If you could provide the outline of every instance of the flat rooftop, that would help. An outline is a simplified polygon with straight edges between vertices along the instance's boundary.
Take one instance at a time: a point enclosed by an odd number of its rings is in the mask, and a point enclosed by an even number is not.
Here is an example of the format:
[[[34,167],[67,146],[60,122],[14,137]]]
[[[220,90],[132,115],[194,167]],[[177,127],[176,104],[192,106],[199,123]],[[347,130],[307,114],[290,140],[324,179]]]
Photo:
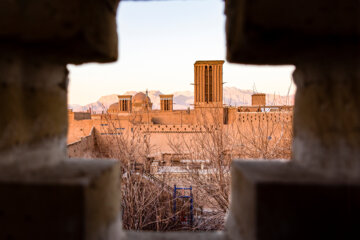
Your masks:
[[[224,64],[225,61],[223,60],[205,60],[207,61],[203,60],[198,60],[200,61],[196,61],[194,65],[201,64]]]

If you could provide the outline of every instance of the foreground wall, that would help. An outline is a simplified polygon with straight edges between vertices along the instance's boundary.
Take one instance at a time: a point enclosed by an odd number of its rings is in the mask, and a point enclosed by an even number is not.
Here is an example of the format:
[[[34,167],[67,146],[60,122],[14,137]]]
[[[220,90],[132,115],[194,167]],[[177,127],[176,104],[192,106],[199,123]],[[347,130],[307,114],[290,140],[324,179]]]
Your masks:
[[[117,46],[116,19],[118,1],[50,0],[31,0],[25,1],[16,0],[12,1],[0,1],[0,158],[0,239],[73,240],[97,240],[118,239],[122,238],[120,204],[120,175],[118,162],[114,160],[74,159],[67,159],[67,90],[69,79],[68,64],[79,64],[91,62],[111,62],[117,59],[118,50]],[[86,132],[85,136],[90,133],[91,128]]]

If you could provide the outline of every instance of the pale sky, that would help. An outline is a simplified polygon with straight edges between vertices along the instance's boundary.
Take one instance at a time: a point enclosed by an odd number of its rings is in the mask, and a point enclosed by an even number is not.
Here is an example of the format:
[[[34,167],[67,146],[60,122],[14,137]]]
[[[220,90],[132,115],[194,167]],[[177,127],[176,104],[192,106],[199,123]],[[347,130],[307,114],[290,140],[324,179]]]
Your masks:
[[[224,3],[222,0],[210,0],[200,1],[160,1],[144,2],[124,1],[120,3],[117,19],[119,39],[119,59],[116,63],[104,64],[87,64],[79,66],[70,66],[69,103],[84,105],[96,101],[102,96],[112,94],[121,94],[127,91],[159,90],[165,94],[170,94],[177,91],[193,90],[194,72],[193,65],[196,60],[225,60],[226,51]],[[223,70],[223,81],[226,82],[225,86],[243,89],[253,89],[254,83],[258,92],[286,95],[291,85],[290,94],[294,93],[295,88],[291,81],[293,66],[282,66],[278,67],[231,64],[225,62]]]

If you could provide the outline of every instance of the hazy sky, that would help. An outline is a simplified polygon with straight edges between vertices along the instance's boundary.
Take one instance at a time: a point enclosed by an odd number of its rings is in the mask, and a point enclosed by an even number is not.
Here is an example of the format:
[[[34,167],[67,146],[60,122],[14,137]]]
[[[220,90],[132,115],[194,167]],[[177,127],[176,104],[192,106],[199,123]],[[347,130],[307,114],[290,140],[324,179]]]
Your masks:
[[[159,90],[164,93],[170,94],[176,91],[193,90],[193,65],[196,60],[225,60],[226,47],[225,36],[225,27],[224,4],[222,0],[181,1],[120,2],[117,20],[119,39],[119,59],[116,63],[104,64],[87,64],[79,66],[70,66],[69,104],[84,104],[95,102],[99,97],[110,94],[121,94],[127,91]],[[291,74],[294,68],[290,66],[277,67],[244,65],[225,63],[223,69],[225,86],[233,86],[243,89],[253,89],[254,83],[258,92],[275,93],[286,95],[291,84]],[[292,94],[294,88],[292,83]]]

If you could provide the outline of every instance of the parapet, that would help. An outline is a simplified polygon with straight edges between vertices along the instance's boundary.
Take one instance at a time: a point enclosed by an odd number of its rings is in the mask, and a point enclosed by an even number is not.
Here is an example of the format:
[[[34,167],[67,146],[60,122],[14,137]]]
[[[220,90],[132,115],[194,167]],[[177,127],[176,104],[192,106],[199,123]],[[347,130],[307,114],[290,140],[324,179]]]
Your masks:
[[[225,61],[221,60],[204,60],[206,61],[202,60],[197,60],[199,61],[196,61],[194,65],[205,64],[211,64],[209,65],[218,64],[224,64]]]

